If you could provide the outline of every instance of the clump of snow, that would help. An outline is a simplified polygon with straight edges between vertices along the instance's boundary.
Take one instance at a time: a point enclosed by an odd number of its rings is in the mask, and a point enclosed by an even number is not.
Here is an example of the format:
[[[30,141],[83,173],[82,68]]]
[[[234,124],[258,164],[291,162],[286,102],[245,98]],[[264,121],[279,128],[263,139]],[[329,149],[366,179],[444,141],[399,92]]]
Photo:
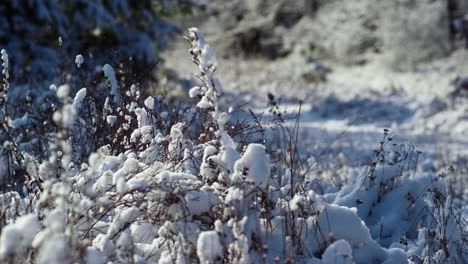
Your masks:
[[[106,260],[104,255],[99,251],[91,247],[88,247],[86,251],[86,259],[87,263],[92,264],[102,264],[106,263]]]
[[[27,247],[31,247],[31,242],[37,233],[41,230],[41,226],[37,218],[34,214],[28,214],[18,218],[15,223],[8,225],[2,229],[2,232],[0,238],[0,260],[4,259],[9,256],[12,256],[17,254],[21,254]]]
[[[76,94],[73,103],[73,107],[76,113],[78,113],[82,105],[83,101],[86,96],[87,92],[87,89],[85,88],[81,88]]]
[[[398,248],[392,248],[387,251],[387,256],[383,264],[402,263],[408,263],[408,256],[402,249]]]
[[[70,127],[73,123],[76,115],[76,111],[74,105],[70,104],[66,104],[59,110],[54,112],[53,115],[53,119],[55,123],[60,125],[63,127]],[[64,92],[63,89],[62,92]],[[79,104],[75,105],[78,106],[78,105]]]
[[[49,234],[46,240],[45,237],[42,245],[40,248],[40,252],[38,256],[38,263],[44,264],[49,263],[69,263],[71,260],[71,254],[70,250],[67,246],[67,240],[64,234],[57,233],[59,234]]]
[[[223,247],[221,244],[219,234],[215,231],[205,231],[200,233],[197,243],[197,254],[199,258],[201,263],[203,264],[216,263],[217,259],[223,257]]]
[[[8,174],[8,169],[7,164],[6,164],[4,159],[0,159],[0,184],[4,184],[4,181],[5,183],[7,179],[6,177]]]
[[[94,239],[92,242],[92,246],[100,252],[101,252],[106,256],[110,255],[114,249],[114,246],[108,237],[104,234],[98,234]]]
[[[185,199],[187,203],[187,205],[190,211],[193,215],[199,215],[206,212],[210,212],[211,208],[215,205],[219,204],[220,200],[214,193],[207,190],[203,190],[205,191],[191,191],[186,194]]]
[[[212,158],[217,152],[217,149],[213,146],[208,146],[204,149],[203,158],[203,163],[201,164],[200,171],[200,175],[206,180],[213,180],[217,178],[216,168],[213,163]]]
[[[136,208],[127,208],[118,213],[118,214],[114,219],[107,232],[107,236],[110,238],[114,238],[114,236],[118,234],[125,226],[129,225],[137,219],[137,218],[140,214],[139,210]]]
[[[254,184],[256,186],[263,186],[267,185],[269,180],[270,174],[270,165],[269,158],[266,152],[265,146],[258,144],[249,144],[246,150],[241,159],[237,160],[234,166],[236,172],[233,176],[233,181],[238,181],[244,178],[246,182]]]
[[[199,66],[201,71],[204,71],[206,69],[215,68],[217,64],[215,52],[206,41],[201,33],[200,33],[198,28],[189,28],[189,38],[192,44],[192,48],[190,49],[190,53],[199,55]]]
[[[202,96],[206,93],[207,89],[208,88],[204,87],[195,86],[189,90],[189,95],[192,99],[193,98],[197,97]]]
[[[344,240],[340,240],[336,241],[327,248],[324,253],[322,257],[323,264],[352,264],[356,263],[352,260],[352,250],[350,245]]]
[[[102,174],[96,182],[93,187],[94,190],[98,192],[104,193],[108,190],[113,186],[113,172],[109,170],[107,170]]]
[[[2,65],[3,69],[2,68],[2,73],[7,80],[9,77],[9,62],[8,55],[5,49],[2,49],[1,52]]]
[[[136,108],[134,112],[137,117],[138,125],[139,129],[140,128],[144,126],[151,125],[151,115],[147,112],[145,108]],[[129,116],[125,117],[129,120],[131,119],[131,116]]]
[[[210,109],[214,108],[214,104],[213,103],[207,96],[203,96],[201,100],[197,103],[197,107],[203,109]]]
[[[109,64],[105,64],[103,67],[104,74],[107,79],[108,79],[110,86],[110,94],[114,97],[114,101],[118,106],[121,102],[120,95],[118,92],[118,85],[114,69]]]
[[[134,223],[130,226],[132,237],[134,242],[137,243],[151,244],[153,241],[157,236],[157,228],[153,225],[149,223],[143,222],[145,223]]]
[[[334,205],[326,205],[324,209],[324,213],[321,213],[319,219],[319,224],[321,228],[321,232],[332,235],[334,239],[338,240],[343,239],[353,248],[353,260],[358,263],[371,263],[377,260],[381,261],[385,260],[386,255],[386,251],[372,239],[369,230],[363,221],[357,216],[355,208],[349,209],[351,208]],[[315,235],[319,235],[317,232]]]
[[[84,59],[82,55],[81,54],[77,54],[79,55],[76,55],[75,60],[75,64],[76,64],[78,68],[80,68],[84,61]]]
[[[144,102],[145,106],[149,109],[152,110],[154,107],[154,98],[151,96],[149,96]]]
[[[299,194],[296,194],[290,202],[291,211],[292,210],[294,211],[304,208],[304,206],[305,200],[303,196]]]
[[[57,92],[57,97],[63,100],[67,98],[69,96],[70,92],[70,86],[68,85],[62,85],[58,87]]]
[[[106,118],[107,123],[111,125],[112,127],[114,124],[117,120],[117,116],[113,115],[108,115]]]

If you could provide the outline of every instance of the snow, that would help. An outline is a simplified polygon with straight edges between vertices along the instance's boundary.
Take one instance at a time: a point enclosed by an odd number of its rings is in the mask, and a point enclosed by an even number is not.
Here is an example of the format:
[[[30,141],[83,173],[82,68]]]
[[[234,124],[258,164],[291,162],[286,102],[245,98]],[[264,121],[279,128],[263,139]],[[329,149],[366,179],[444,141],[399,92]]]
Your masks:
[[[344,240],[340,240],[336,241],[327,248],[324,253],[322,257],[323,264],[352,264],[356,263],[352,260],[352,250],[350,245]]]
[[[4,78],[8,79],[9,77],[9,62],[8,55],[5,49],[2,49],[0,53],[1,53],[2,67],[2,73],[4,76]]]
[[[104,193],[108,190],[113,186],[113,175],[112,171],[108,170],[107,169],[99,178],[93,186],[93,188],[94,190],[99,192]]]
[[[200,55],[200,62],[199,66],[201,71],[214,67],[216,67],[217,63],[215,51],[211,48],[204,38],[200,32],[198,28],[189,28],[189,38],[192,39],[192,44],[193,48],[190,51],[191,53]]]
[[[69,96],[70,92],[70,86],[68,85],[60,85],[57,90],[57,97],[63,100],[64,99],[65,99]]]
[[[175,181],[187,181],[194,180],[197,178],[196,177],[190,174],[176,173],[168,171],[163,171],[155,176],[157,182],[160,183],[167,182],[169,183]]]
[[[290,202],[290,206],[291,210],[295,211],[300,209],[304,208],[305,204],[305,200],[303,196],[298,194],[296,194]]]
[[[243,199],[244,195],[243,189],[242,191],[241,189],[234,187],[230,187],[228,190],[228,192],[225,198],[225,203],[229,204],[230,203],[233,201],[240,201]]]
[[[120,96],[118,92],[118,85],[114,69],[109,64],[105,64],[103,67],[104,75],[109,81],[110,85],[110,94],[114,97],[114,101],[117,106],[120,102]]]
[[[87,92],[87,89],[85,88],[81,88],[76,94],[73,103],[73,107],[76,113],[78,113],[82,105],[83,101],[86,96]]]
[[[203,96],[201,100],[197,103],[197,107],[203,109],[209,109],[214,107],[213,103],[207,98],[209,97]]]
[[[79,69],[80,68],[81,68],[82,63],[83,65],[84,60],[83,56],[81,54],[77,54],[79,55],[76,55],[75,59],[75,63]]]
[[[194,86],[194,87],[190,89],[189,94],[190,97],[193,98],[200,96],[203,96],[206,92],[207,91],[206,87],[204,87]]]
[[[119,237],[116,244],[118,248],[125,250],[130,248],[131,247],[133,243],[132,238],[128,232],[122,232]]]
[[[102,253],[95,249],[91,247],[88,247],[86,251],[87,258],[86,259],[87,263],[92,264],[102,264],[106,263],[105,258],[105,257]]]
[[[458,136],[440,137],[440,144],[453,150],[453,145],[458,145],[459,153],[466,153],[466,140],[462,138],[465,126],[466,107],[458,103],[447,110],[444,102],[427,98],[414,100],[414,94],[373,94],[361,85],[380,86],[383,79],[357,80],[368,77],[367,66],[347,72],[339,67],[329,75],[329,82],[322,85],[332,90],[334,84],[342,94],[321,91],[297,101],[293,78],[280,85],[277,78],[289,78],[295,66],[286,58],[273,62],[238,62],[241,73],[235,83],[227,73],[228,87],[220,97],[220,85],[214,76],[217,59],[198,29],[190,28],[191,56],[199,67],[199,83],[188,91],[189,96],[198,100],[176,106],[159,96],[140,98],[140,85],[132,84],[126,93],[126,106],[114,101],[120,94],[115,72],[109,64],[102,67],[114,98],[99,98],[105,109],[96,109],[96,102],[87,100],[87,88],[81,88],[71,100],[71,91],[81,86],[61,85],[58,89],[52,85],[50,90],[56,91],[59,107],[52,115],[56,128],[44,121],[45,134],[28,142],[37,130],[21,131],[31,121],[33,114],[17,115],[13,122],[14,136],[22,155],[9,160],[0,156],[0,178],[7,179],[10,161],[20,173],[24,167],[28,173],[26,182],[9,185],[10,190],[0,193],[0,205],[7,217],[0,236],[0,262],[16,261],[23,262],[30,257],[39,263],[219,263],[363,263],[422,263],[436,259],[442,263],[465,263],[466,256],[459,256],[466,230],[462,223],[468,214],[461,209],[464,204],[465,158],[431,149],[439,139],[422,138],[426,152],[420,153],[410,142],[428,128]],[[30,145],[43,143],[46,150],[39,159]],[[262,92],[271,90],[276,93],[268,102],[261,99]],[[294,117],[301,105],[301,123],[296,126]],[[227,62],[226,72],[240,70]],[[347,84],[335,72],[344,74],[351,81]],[[101,126],[91,127],[88,116]],[[79,147],[88,148],[87,153],[78,153]],[[410,77],[400,75],[402,83]],[[12,149],[13,142],[3,147]]]
[[[386,257],[386,250],[384,249],[373,240],[369,231],[366,225],[356,214],[356,208],[349,209],[351,208],[334,205],[326,205],[322,213],[319,218],[318,222],[321,228],[321,232],[325,234],[330,234],[336,240],[344,239],[350,245],[353,250],[352,254],[353,260],[357,263],[371,263],[376,260],[380,261],[384,261]]]
[[[408,263],[408,257],[406,253],[401,249],[397,248],[393,248],[388,250],[387,257],[383,264],[400,263]]]
[[[223,257],[223,248],[221,245],[219,236],[216,231],[205,231],[200,233],[198,238],[197,245],[197,254],[200,260],[200,262],[204,264],[213,263],[219,258]]]
[[[51,231],[59,233],[60,232],[64,230],[66,222],[66,217],[63,211],[59,208],[56,208],[50,212],[45,220],[45,224]]]
[[[61,113],[60,114],[60,118],[56,118],[61,122],[64,127],[69,127],[73,124],[76,113],[74,105],[69,104],[65,104],[67,105],[64,105]],[[56,121],[55,115],[54,113],[54,121]],[[79,104],[76,104],[76,106],[79,106]]]
[[[146,109],[142,108],[136,108],[135,111],[134,111],[137,117],[138,125],[139,128],[141,128],[144,126],[151,125],[151,117],[148,113]],[[130,121],[132,117],[130,116],[126,116],[126,120],[130,122]]]
[[[8,174],[8,169],[7,164],[6,164],[4,159],[0,159],[0,183],[2,184],[7,180],[6,178]]]
[[[152,224],[148,223],[134,223],[130,226],[133,242],[138,243],[151,244],[153,241],[157,236],[157,228],[155,228]]]
[[[144,102],[145,106],[150,110],[153,110],[154,106],[154,98],[151,96],[149,96]]]
[[[107,256],[113,251],[113,247],[114,247],[112,243],[109,239],[105,234],[98,234],[94,239],[92,242],[93,247],[100,251],[101,252],[106,256]]]
[[[125,227],[135,221],[136,219],[140,214],[139,210],[136,208],[126,208],[117,214],[117,215],[112,222],[107,232],[107,237],[111,239],[115,236],[120,232],[121,232],[123,227]]]
[[[196,191],[192,191],[187,193],[185,197],[186,202],[191,214],[195,215],[199,215],[210,211],[213,206],[219,204],[220,202],[219,198],[213,193],[207,190],[202,191],[204,192]]]
[[[55,263],[53,264],[65,263],[70,263],[71,252],[67,247],[67,243],[65,235],[61,234],[50,234],[48,238],[44,240],[43,244],[40,249],[40,252],[38,256],[38,263],[42,264]]]
[[[172,264],[174,263],[171,255],[169,251],[164,251],[161,255],[160,260],[159,258],[158,264]]]
[[[107,123],[111,125],[112,127],[114,124],[117,120],[117,116],[113,115],[108,115],[106,118]]]
[[[270,173],[270,165],[269,158],[266,152],[265,146],[258,144],[249,144],[245,152],[239,160],[235,162],[234,168],[236,172],[233,176],[232,180],[237,181],[244,178],[247,183],[251,183],[257,186],[264,186],[268,184]]]
[[[41,230],[41,226],[37,218],[34,214],[28,214],[18,218],[15,223],[8,225],[2,229],[2,232],[0,238],[0,259],[5,259],[8,255],[21,254],[27,247],[31,247],[31,242],[37,233]]]
[[[208,145],[204,150],[203,157],[203,163],[201,164],[200,171],[200,175],[206,180],[214,180],[217,176],[216,172],[216,168],[213,168],[213,164],[211,164],[212,156],[213,156],[217,153],[217,149],[213,146]]]

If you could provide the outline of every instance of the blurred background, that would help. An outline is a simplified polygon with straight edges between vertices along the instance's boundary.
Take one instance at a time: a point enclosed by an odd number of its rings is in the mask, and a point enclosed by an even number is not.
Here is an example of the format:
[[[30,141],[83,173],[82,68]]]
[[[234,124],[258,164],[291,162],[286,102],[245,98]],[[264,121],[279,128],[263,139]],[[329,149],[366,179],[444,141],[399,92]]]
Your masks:
[[[276,81],[290,81],[316,83],[334,82],[337,75],[341,75],[348,83],[332,84],[330,89],[341,89],[335,86],[344,86],[345,91],[354,90],[349,86],[383,86],[375,89],[399,89],[399,86],[415,86],[411,90],[419,95],[441,95],[449,89],[451,79],[467,74],[466,61],[466,41],[468,0],[391,0],[387,1],[365,0],[342,1],[338,0],[303,0],[291,1],[279,0],[273,1],[257,0],[243,1],[206,1],[208,7],[195,15],[175,18],[175,23],[184,27],[199,26],[229,66],[223,67],[230,70],[239,70],[238,75],[260,75],[267,74]],[[178,55],[170,52],[166,57],[169,65],[179,69],[183,64],[175,66],[180,60],[173,57]],[[244,72],[240,64],[249,60],[250,67],[260,64],[258,69],[248,69]],[[302,95],[304,83],[300,83],[298,92]],[[408,79],[404,73],[411,73],[413,81]],[[443,72],[451,76],[433,76]],[[172,44],[172,50],[183,50]],[[291,91],[291,87],[287,87],[286,91]],[[333,74],[334,69],[340,74]],[[341,69],[347,72],[343,75]],[[186,73],[186,69],[179,71]]]
[[[165,66],[161,58],[168,62],[180,60],[171,53],[161,56],[168,46],[177,51],[185,27],[198,26],[207,35],[222,58],[232,60],[263,59],[274,65],[277,60],[294,57],[302,71],[295,68],[282,72],[284,76],[301,75],[306,81],[313,82],[324,81],[333,64],[351,67],[378,63],[381,70],[396,71],[422,71],[437,60],[450,59],[444,62],[453,74],[463,75],[468,22],[465,17],[468,9],[468,0],[390,0],[386,1],[368,0],[294,0],[148,0],[140,1],[118,0],[20,0],[6,1],[0,5],[0,47],[8,51],[12,66],[10,75],[13,82],[35,84],[43,80],[53,82],[57,74],[71,68],[76,54],[84,54],[86,71],[105,63],[124,63],[138,72],[151,72],[158,63],[161,68]]]
[[[303,124],[314,135],[337,134],[345,127],[351,127],[355,133],[350,142],[372,133],[380,135],[381,127],[391,128],[423,145],[429,144],[432,152],[451,144],[459,152],[466,152],[468,129],[468,54],[466,49],[468,44],[468,0],[462,0],[162,0],[17,0],[0,3],[0,48],[7,50],[10,61],[10,81],[12,85],[8,95],[11,116],[22,117],[27,106],[40,105],[49,94],[49,84],[71,83],[74,92],[83,87],[97,87],[106,81],[101,67],[108,62],[116,70],[122,90],[128,89],[132,83],[139,83],[145,96],[160,94],[173,101],[189,100],[187,90],[197,82],[193,74],[196,70],[188,54],[188,45],[182,37],[188,27],[199,27],[218,54],[219,65],[217,75],[221,81],[224,100],[235,109],[246,112],[241,106],[247,104],[261,112],[268,108],[272,97],[280,99],[285,112],[302,104]],[[39,107],[30,112],[47,114],[51,109]],[[74,57],[80,53],[85,61],[78,67]],[[371,142],[375,142],[376,136],[369,136]]]
[[[225,96],[236,94],[226,101],[232,102],[243,101],[261,107],[268,102],[268,93],[283,99],[283,105],[293,108],[303,101],[303,115],[301,121],[316,134],[337,134],[357,116],[358,120],[353,123],[360,140],[368,138],[375,141],[375,136],[369,135],[369,124],[379,131],[381,127],[387,127],[422,146],[429,143],[431,151],[438,152],[448,144],[466,154],[466,138],[468,131],[467,77],[468,73],[467,33],[468,25],[468,0],[390,0],[386,1],[368,0],[303,0],[289,1],[239,0],[235,1],[205,1],[206,8],[195,12],[190,16],[177,16],[170,20],[182,27],[198,26],[218,53],[219,66],[217,74],[223,85]],[[182,38],[177,38],[163,55],[165,68],[177,70],[179,79],[193,80],[191,73],[194,69],[187,55],[187,45]],[[169,84],[171,78],[162,76],[161,81]],[[173,85],[171,91],[179,91]],[[345,120],[345,124],[334,122]],[[314,141],[324,141],[320,137]],[[351,137],[350,142],[357,138]]]

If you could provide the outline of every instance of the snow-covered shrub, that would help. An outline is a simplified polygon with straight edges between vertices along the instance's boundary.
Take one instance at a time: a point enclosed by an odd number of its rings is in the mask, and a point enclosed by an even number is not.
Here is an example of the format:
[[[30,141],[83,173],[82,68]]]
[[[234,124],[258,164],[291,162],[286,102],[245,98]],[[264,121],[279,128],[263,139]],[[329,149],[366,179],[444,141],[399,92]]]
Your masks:
[[[190,28],[187,36],[193,61],[198,67],[198,84],[190,90],[190,95],[198,100],[195,105],[172,106],[159,97],[143,97],[138,83],[128,84],[117,78],[113,67],[105,65],[102,74],[108,81],[99,88],[108,91],[100,98],[92,86],[74,90],[68,83],[50,87],[55,103],[50,119],[53,128],[44,133],[46,151],[43,157],[17,143],[20,137],[10,133],[12,127],[19,126],[21,120],[9,120],[7,111],[3,110],[1,124],[7,136],[12,156],[6,159],[7,165],[0,163],[0,175],[15,175],[15,181],[7,181],[7,187],[0,194],[0,262],[63,263],[285,263],[408,263],[414,261],[461,263],[466,261],[466,225],[459,216],[457,204],[445,193],[443,178],[416,170],[418,155],[414,149],[394,144],[387,130],[374,159],[365,170],[350,169],[339,191],[331,188],[324,194],[316,192],[311,182],[316,176],[302,166],[298,148],[298,120],[293,130],[283,125],[277,130],[288,140],[275,142],[236,141],[240,133],[248,133],[259,124],[229,129],[231,116],[219,106],[220,82],[214,77],[217,63],[214,51],[197,28]],[[96,138],[89,144],[87,130]],[[16,168],[17,174],[10,174],[9,165]],[[273,152],[271,146],[282,149],[280,154]],[[277,120],[281,119],[281,113],[275,113]],[[20,171],[24,178],[17,180]]]
[[[417,164],[420,153],[411,146],[392,143],[392,139],[385,130],[384,137],[375,153],[375,159],[370,163],[366,172],[356,173],[355,178],[338,192],[325,195],[325,200],[341,205],[357,208],[357,214],[366,224],[373,239],[383,246],[393,248],[401,248],[408,252],[414,261],[418,259],[425,262],[444,263],[456,263],[466,261],[467,255],[461,251],[467,238],[466,223],[462,216],[462,208],[454,204],[449,193],[448,185],[444,184],[444,174],[435,175],[429,172],[419,171]]]

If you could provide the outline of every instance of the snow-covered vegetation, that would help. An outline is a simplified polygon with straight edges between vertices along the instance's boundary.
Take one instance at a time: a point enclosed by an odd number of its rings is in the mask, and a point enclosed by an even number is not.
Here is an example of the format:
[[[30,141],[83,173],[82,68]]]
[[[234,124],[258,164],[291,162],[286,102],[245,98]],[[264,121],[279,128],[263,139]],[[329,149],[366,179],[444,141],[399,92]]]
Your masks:
[[[388,130],[383,131],[383,138],[375,153],[375,157],[365,169],[345,171],[350,176],[338,191],[326,183],[317,182],[313,173],[314,160],[310,159],[307,167],[300,163],[297,135],[280,121],[278,125],[291,132],[288,148],[278,154],[271,148],[276,142],[252,143],[235,141],[228,113],[222,111],[218,104],[219,82],[214,75],[217,65],[214,51],[196,28],[190,28],[187,36],[193,61],[198,67],[199,85],[191,89],[189,95],[199,100],[196,106],[183,107],[170,114],[158,111],[158,105],[164,106],[163,98],[141,98],[137,84],[119,88],[112,66],[105,64],[103,73],[108,80],[109,92],[101,115],[91,113],[93,98],[85,87],[72,96],[68,84],[50,88],[56,93],[57,107],[52,117],[57,130],[43,135],[46,145],[42,158],[18,145],[12,130],[18,129],[22,120],[11,120],[3,104],[2,130],[8,137],[4,144],[4,157],[2,161],[2,231],[0,239],[0,257],[4,263],[20,263],[30,261],[38,263],[105,263],[109,261],[121,263],[261,263],[290,262],[328,263],[461,263],[466,261],[466,225],[460,207],[463,202],[451,196],[445,183],[446,174],[437,175],[430,171],[421,171],[417,166],[418,153],[414,149],[393,143]],[[100,129],[107,129],[109,141],[83,161],[77,153],[88,145],[82,138],[83,129]],[[8,54],[3,50],[3,91],[8,92]],[[41,140],[39,135],[28,144],[34,145]],[[85,63],[77,56],[77,64]],[[247,129],[235,133],[249,133]]]
[[[326,264],[349,263],[468,263],[468,219],[466,183],[468,169],[462,156],[453,166],[442,166],[439,157],[426,157],[412,144],[400,141],[397,131],[381,128],[378,141],[368,143],[365,139],[354,144],[368,144],[372,152],[352,157],[329,151],[335,140],[315,143],[319,152],[313,152],[300,122],[311,113],[341,115],[358,107],[376,109],[374,103],[364,100],[350,101],[343,110],[338,99],[327,98],[328,102],[306,110],[303,99],[292,105],[283,105],[281,96],[269,92],[265,109],[243,105],[222,87],[223,80],[217,79],[218,60],[214,49],[198,28],[189,28],[185,37],[189,50],[185,55],[192,60],[196,79],[181,103],[159,95],[148,95],[145,84],[122,66],[106,62],[96,70],[87,65],[94,59],[76,52],[70,56],[70,67],[76,67],[75,77],[70,76],[47,86],[47,92],[34,98],[24,93],[26,109],[21,115],[11,113],[11,69],[22,67],[9,60],[9,49],[1,49],[2,73],[0,92],[0,137],[2,141],[0,163],[0,263],[307,263]],[[360,113],[355,123],[367,123],[383,115],[406,119],[409,111],[390,104],[377,113]],[[123,0],[112,2],[119,11],[119,4],[127,3]]]

